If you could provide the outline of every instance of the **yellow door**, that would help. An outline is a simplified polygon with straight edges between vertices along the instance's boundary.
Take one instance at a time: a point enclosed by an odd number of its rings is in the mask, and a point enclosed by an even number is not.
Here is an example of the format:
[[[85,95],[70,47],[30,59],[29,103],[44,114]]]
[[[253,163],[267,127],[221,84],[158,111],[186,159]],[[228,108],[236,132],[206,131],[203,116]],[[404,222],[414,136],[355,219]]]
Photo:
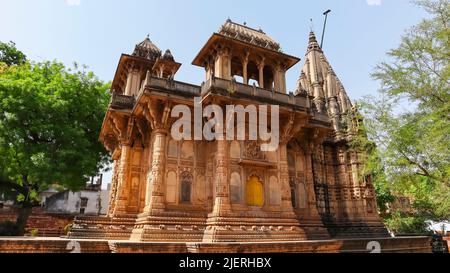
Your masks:
[[[258,180],[260,179],[256,176],[252,176],[247,182],[246,193],[247,205],[250,206],[257,206],[262,207],[263,205],[264,195],[263,184]]]

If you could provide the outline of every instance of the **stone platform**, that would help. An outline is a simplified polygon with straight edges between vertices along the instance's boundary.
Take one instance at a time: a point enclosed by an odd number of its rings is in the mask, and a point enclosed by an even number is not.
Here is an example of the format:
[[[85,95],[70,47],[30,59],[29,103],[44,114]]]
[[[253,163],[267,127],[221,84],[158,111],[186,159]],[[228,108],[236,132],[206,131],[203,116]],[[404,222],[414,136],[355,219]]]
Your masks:
[[[407,237],[385,238],[351,239],[316,240],[285,242],[250,242],[206,243],[144,242],[104,240],[90,240],[82,239],[74,240],[65,238],[19,237],[0,237],[0,253],[115,253],[367,253],[371,252],[367,248],[368,243],[374,241],[379,243],[381,247],[381,253],[431,253],[430,243],[431,237]]]

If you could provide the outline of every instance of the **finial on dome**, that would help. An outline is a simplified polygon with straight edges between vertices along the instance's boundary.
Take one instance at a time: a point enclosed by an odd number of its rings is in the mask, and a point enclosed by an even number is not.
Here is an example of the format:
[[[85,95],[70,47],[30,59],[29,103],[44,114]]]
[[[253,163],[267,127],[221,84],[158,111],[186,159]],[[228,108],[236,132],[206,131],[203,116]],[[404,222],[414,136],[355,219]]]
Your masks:
[[[310,18],[310,32],[313,32],[314,30],[313,20],[314,19]]]

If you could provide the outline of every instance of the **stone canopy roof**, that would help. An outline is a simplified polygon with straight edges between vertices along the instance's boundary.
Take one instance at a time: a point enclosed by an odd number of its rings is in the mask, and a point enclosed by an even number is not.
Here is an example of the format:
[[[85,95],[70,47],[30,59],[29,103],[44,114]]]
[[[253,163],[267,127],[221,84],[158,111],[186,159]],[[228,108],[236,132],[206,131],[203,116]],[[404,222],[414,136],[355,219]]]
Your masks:
[[[257,30],[249,27],[245,25],[243,25],[233,22],[229,18],[221,27],[219,30],[219,34],[248,43],[275,51],[280,51],[281,49],[279,44],[273,39],[261,30]]]
[[[136,45],[134,51],[132,55],[135,56],[149,59],[150,60],[155,60],[160,57],[161,57],[162,52],[161,51],[157,46],[152,43],[148,36],[147,36],[145,40],[140,43]]]

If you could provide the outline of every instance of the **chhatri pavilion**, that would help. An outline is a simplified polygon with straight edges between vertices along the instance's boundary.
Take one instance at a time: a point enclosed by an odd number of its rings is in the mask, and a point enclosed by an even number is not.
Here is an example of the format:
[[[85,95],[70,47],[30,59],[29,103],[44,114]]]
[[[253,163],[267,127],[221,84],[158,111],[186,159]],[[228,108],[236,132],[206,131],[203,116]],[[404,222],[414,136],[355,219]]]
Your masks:
[[[104,217],[78,216],[69,233],[70,238],[106,239],[151,242],[255,242],[300,241],[316,239],[385,237],[390,236],[378,217],[374,189],[370,176],[362,176],[362,155],[350,145],[360,122],[356,117],[354,108],[340,80],[336,75],[316,40],[314,33],[310,33],[304,61],[295,90],[290,92],[286,88],[286,72],[301,59],[284,53],[278,43],[263,31],[227,20],[209,39],[191,63],[205,70],[205,81],[199,85],[176,81],[176,74],[181,66],[169,50],[162,52],[148,37],[136,46],[132,54],[122,54],[112,83],[112,98],[103,122],[100,139],[111,153],[114,164],[108,215]],[[260,140],[175,140],[171,134],[171,127],[177,119],[170,114],[175,105],[185,105],[193,110],[195,97],[200,97],[202,106],[213,104],[223,107],[227,105],[279,105],[279,117],[280,143],[276,151],[262,151]]]

